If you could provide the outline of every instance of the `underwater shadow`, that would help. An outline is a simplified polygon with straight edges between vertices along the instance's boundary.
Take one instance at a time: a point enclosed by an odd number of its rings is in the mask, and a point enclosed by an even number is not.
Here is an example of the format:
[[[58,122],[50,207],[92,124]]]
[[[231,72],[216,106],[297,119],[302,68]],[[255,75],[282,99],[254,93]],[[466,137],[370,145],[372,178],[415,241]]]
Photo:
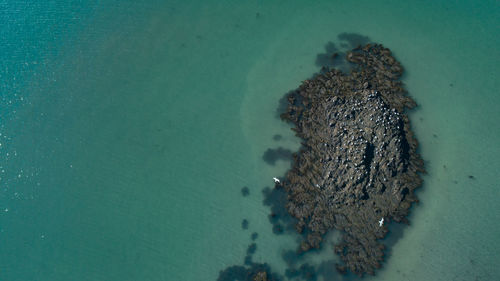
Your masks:
[[[262,158],[267,164],[275,166],[276,161],[281,160],[286,161],[290,161],[292,158],[292,152],[290,149],[286,149],[282,147],[278,147],[280,148],[274,149],[269,148],[265,151],[262,157]]]

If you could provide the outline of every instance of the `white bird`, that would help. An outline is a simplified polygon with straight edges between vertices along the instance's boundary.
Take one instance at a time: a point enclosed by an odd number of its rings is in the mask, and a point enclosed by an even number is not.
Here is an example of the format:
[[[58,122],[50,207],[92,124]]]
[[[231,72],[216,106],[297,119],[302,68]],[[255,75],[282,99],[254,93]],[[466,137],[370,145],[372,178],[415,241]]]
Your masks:
[[[274,182],[276,183],[280,183],[280,180],[278,178],[274,177],[273,178]]]
[[[382,226],[384,222],[384,218],[380,218],[382,219],[379,221],[379,226],[381,227]]]

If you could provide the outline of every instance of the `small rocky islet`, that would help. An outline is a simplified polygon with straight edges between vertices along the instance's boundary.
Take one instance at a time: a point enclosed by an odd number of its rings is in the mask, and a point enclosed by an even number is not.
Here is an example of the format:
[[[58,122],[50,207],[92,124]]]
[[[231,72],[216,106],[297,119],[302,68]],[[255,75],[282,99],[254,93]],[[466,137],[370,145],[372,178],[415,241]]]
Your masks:
[[[384,246],[381,242],[388,232],[387,222],[409,223],[406,218],[413,202],[419,202],[413,191],[422,184],[421,173],[425,173],[423,161],[417,151],[418,143],[410,129],[410,123],[405,111],[417,105],[408,95],[400,79],[404,69],[388,49],[379,44],[366,44],[346,53],[346,61],[350,69],[349,73],[337,69],[324,67],[320,73],[305,81],[295,90],[287,94],[287,106],[280,118],[293,124],[293,129],[302,142],[302,146],[298,152],[292,154],[292,167],[273,189],[264,189],[264,204],[271,206],[270,220],[275,234],[282,234],[284,229],[298,232],[302,239],[294,256],[299,257],[311,250],[320,248],[326,234],[333,230],[341,231],[342,239],[333,248],[344,263],[335,265],[340,273],[351,272],[360,276],[367,274],[373,275],[384,259]],[[273,272],[269,265],[251,262],[256,248],[255,244],[250,244],[244,266],[230,266],[220,273],[218,280],[286,280],[283,276]],[[320,273],[312,266],[304,264],[298,269],[290,263],[285,277],[315,280]],[[338,54],[333,54],[332,58],[338,58]]]
[[[404,110],[417,106],[407,94],[400,79],[403,69],[399,62],[392,56],[390,50],[379,44],[368,44],[363,47],[358,47],[347,53],[346,60],[353,64],[351,71],[347,74],[335,69],[325,69],[311,79],[304,81],[298,89],[288,94],[288,108],[280,117],[293,124],[297,136],[302,139],[302,146],[299,152],[293,154],[292,167],[281,182],[276,184],[275,188],[284,189],[287,195],[286,210],[296,221],[295,228],[304,238],[297,251],[302,253],[319,247],[326,233],[334,228],[342,232],[342,241],[334,247],[344,263],[336,266],[340,272],[350,271],[358,275],[373,274],[381,265],[384,255],[384,245],[379,241],[389,232],[385,224],[391,221],[407,223],[406,217],[413,202],[418,202],[413,190],[421,185],[422,180],[419,174],[424,172],[423,161],[417,152],[417,142],[410,128],[410,122]]]

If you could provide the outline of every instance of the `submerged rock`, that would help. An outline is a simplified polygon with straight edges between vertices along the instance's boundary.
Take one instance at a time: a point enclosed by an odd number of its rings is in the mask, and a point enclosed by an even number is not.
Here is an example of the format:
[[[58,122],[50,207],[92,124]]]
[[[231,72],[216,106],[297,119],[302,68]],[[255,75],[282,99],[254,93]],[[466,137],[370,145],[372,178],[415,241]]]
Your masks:
[[[241,225],[242,225],[242,229],[246,230],[247,228],[248,230],[249,222],[247,219],[243,219]]]
[[[242,196],[246,197],[247,196],[250,194],[250,191],[248,187],[244,186],[241,190],[241,192]]]
[[[278,274],[272,272],[268,264],[253,263],[249,266],[231,266],[220,272],[217,281],[280,281],[284,279]]]
[[[385,223],[392,221],[405,222],[412,203],[417,201],[414,191],[422,182],[418,172],[424,172],[422,158],[416,153],[417,143],[410,129],[409,120],[404,110],[415,106],[415,102],[407,95],[400,80],[403,69],[387,48],[377,44],[369,44],[364,47],[355,49],[347,54],[347,60],[354,64],[351,72],[347,74],[335,69],[326,71],[302,83],[298,89],[288,94],[289,106],[280,117],[296,125],[293,129],[303,141],[301,150],[294,155],[293,166],[280,185],[287,193],[286,208],[290,215],[298,220],[295,229],[305,237],[298,251],[303,252],[315,248],[319,248],[325,234],[334,228],[343,232],[343,239],[334,249],[345,263],[337,268],[342,272],[348,270],[359,275],[366,273],[374,274],[375,269],[380,267],[384,254],[384,246],[378,241],[388,233]]]

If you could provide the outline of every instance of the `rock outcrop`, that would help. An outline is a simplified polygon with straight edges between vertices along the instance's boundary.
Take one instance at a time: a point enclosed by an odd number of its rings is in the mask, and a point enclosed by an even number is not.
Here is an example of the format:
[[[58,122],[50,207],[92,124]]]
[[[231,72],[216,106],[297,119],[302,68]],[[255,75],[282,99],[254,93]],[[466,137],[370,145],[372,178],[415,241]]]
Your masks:
[[[342,272],[348,270],[359,275],[374,274],[375,269],[380,267],[384,254],[384,246],[380,241],[388,232],[386,222],[405,222],[412,203],[418,201],[413,191],[423,182],[418,174],[424,172],[422,158],[416,153],[417,145],[404,109],[415,107],[415,102],[407,95],[400,80],[403,68],[394,58],[389,50],[378,44],[369,44],[347,53],[347,60],[354,64],[349,74],[336,70],[326,70],[309,80],[304,81],[300,87],[288,95],[289,106],[281,117],[295,125],[293,129],[303,141],[301,150],[293,155],[293,167],[275,188],[283,188],[287,193],[287,212],[299,221],[294,228],[305,237],[298,251],[303,252],[313,248],[319,248],[325,234],[333,228],[343,233],[342,242],[334,247],[344,263],[337,268]]]

